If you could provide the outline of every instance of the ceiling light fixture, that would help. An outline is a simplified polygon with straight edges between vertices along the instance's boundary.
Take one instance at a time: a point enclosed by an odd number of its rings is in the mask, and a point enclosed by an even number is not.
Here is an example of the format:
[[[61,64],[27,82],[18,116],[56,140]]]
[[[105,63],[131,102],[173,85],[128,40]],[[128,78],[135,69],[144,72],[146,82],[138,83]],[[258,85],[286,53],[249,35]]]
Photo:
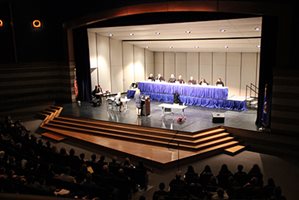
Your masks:
[[[258,45],[257,44],[257,48],[260,48],[262,46]]]
[[[155,32],[156,35],[160,35],[160,32]]]
[[[195,46],[194,48],[199,48],[199,46]]]
[[[148,49],[150,47],[148,46],[144,47]]]
[[[192,31],[189,30],[185,31],[185,33],[190,34],[191,32]]]
[[[220,29],[220,32],[226,32],[226,29]]]
[[[114,35],[111,33],[109,33],[108,36],[111,37]]]
[[[223,47],[227,49],[229,47],[226,45]]]
[[[33,20],[32,23],[32,27],[36,29],[37,29],[41,28],[42,24],[42,22],[41,21],[36,19],[37,20]]]
[[[168,47],[172,49],[174,47],[172,46]]]
[[[133,36],[134,34],[135,33],[130,33],[130,36]]]
[[[4,27],[4,24],[2,20],[0,18],[0,28]]]
[[[255,31],[260,31],[260,28],[259,27],[255,27]]]

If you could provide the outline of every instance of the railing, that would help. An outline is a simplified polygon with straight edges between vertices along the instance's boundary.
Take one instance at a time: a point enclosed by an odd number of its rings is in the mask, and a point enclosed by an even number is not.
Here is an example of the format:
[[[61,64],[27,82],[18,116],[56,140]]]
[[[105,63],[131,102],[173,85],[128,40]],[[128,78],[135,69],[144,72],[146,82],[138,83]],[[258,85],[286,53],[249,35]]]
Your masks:
[[[245,97],[247,101],[248,97],[248,92],[249,94],[249,98],[255,97],[255,99],[258,95],[258,87],[252,83],[249,84],[251,85],[246,85],[246,92]],[[253,97],[252,93],[253,91],[254,95]]]

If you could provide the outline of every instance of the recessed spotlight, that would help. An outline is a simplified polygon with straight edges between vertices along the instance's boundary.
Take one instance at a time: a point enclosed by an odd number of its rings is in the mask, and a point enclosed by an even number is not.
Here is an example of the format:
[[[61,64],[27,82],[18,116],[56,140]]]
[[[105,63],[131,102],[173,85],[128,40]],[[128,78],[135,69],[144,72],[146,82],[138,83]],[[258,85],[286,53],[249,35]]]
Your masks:
[[[111,37],[114,35],[111,33],[109,33],[108,36]]]
[[[135,33],[130,33],[130,36],[133,36],[134,34]]]
[[[42,22],[39,20],[37,19],[32,21],[32,26],[34,29],[38,29],[42,27]]]
[[[262,46],[258,45],[257,44],[257,48],[260,48]]]
[[[226,29],[220,29],[220,32],[226,32]]]
[[[3,21],[0,19],[0,27],[1,29],[4,25]]]
[[[199,48],[199,46],[194,46],[194,48]]]
[[[227,49],[229,47],[226,45],[223,47]]]
[[[168,47],[172,49],[174,47],[172,46]]]
[[[144,47],[148,49],[150,47],[148,46]]]
[[[160,32],[155,32],[156,35],[160,35]]]
[[[260,28],[258,27],[253,28],[256,30],[254,31],[260,31]]]
[[[189,30],[185,31],[185,33],[190,34],[191,32],[192,31]]]

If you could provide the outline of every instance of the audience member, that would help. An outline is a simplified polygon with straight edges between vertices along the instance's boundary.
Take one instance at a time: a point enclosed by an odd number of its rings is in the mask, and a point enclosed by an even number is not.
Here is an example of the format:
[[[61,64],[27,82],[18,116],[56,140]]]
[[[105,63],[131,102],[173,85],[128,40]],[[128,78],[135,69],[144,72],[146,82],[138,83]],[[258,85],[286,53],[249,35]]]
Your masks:
[[[162,199],[166,200],[168,196],[168,192],[166,191],[165,190],[165,186],[164,182],[161,182],[159,185],[159,190],[158,190],[153,193],[153,197],[152,200],[162,200]]]

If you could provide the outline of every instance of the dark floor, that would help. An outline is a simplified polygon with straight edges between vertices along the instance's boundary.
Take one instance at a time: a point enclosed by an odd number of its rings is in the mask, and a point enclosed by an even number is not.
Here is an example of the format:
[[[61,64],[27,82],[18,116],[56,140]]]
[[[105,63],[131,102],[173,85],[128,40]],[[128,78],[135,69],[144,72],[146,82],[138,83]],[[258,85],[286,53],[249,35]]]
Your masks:
[[[174,110],[174,114],[168,113],[162,116],[162,110],[158,106],[161,102],[152,101],[150,107],[150,115],[139,117],[137,116],[135,104],[133,100],[128,102],[128,109],[122,110],[122,112],[117,111],[115,108],[108,108],[105,100],[103,100],[103,105],[94,108],[89,102],[82,102],[80,106],[77,103],[67,104],[63,106],[62,116],[71,116],[104,120],[122,123],[133,124],[144,126],[162,128],[191,132],[207,129],[221,125],[255,131],[258,129],[255,124],[256,116],[256,110],[238,111],[205,108],[194,106],[188,106],[185,110],[186,119],[184,123],[177,123],[177,119],[182,114],[180,110]],[[212,113],[224,113],[224,123],[212,123]]]

